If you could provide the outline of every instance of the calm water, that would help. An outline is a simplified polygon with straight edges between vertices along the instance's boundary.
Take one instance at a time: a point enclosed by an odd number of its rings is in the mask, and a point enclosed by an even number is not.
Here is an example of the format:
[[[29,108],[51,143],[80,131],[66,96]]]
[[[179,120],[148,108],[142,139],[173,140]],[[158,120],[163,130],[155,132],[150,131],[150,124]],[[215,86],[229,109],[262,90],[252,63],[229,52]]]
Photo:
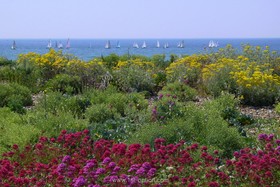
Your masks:
[[[71,49],[62,49],[64,53],[69,53],[74,55],[81,59],[85,60],[89,60],[95,57],[105,56],[114,53],[120,55],[127,54],[129,51],[129,54],[136,54],[140,55],[151,56],[157,54],[165,54],[167,57],[171,54],[184,55],[188,55],[196,53],[208,53],[210,49],[206,49],[210,40],[212,39],[184,39],[185,48],[177,48],[178,43],[183,40],[175,39],[120,39],[122,40],[114,39],[110,40],[111,45],[111,49],[105,49],[105,45],[108,40],[102,39],[70,39]],[[19,39],[15,40],[16,44],[16,50],[11,50],[11,48],[13,41],[12,39],[0,39],[0,56],[3,56],[9,59],[15,60],[19,54],[25,53],[32,52],[43,54],[48,52],[47,45],[49,40],[45,39]],[[264,48],[266,46],[270,46],[270,49],[280,52],[280,38],[278,39],[213,39],[219,43],[219,47],[214,50],[224,47],[228,44],[230,44],[236,48],[241,49],[242,44],[249,44],[255,46],[260,46]],[[65,47],[67,39],[52,39],[52,46],[55,47],[55,43],[61,42]],[[144,41],[146,42],[147,48],[143,49],[141,47]],[[139,48],[133,48],[133,43],[136,42],[139,46]],[[157,40],[160,42],[160,48],[156,48]],[[169,48],[163,48],[165,43],[168,43]],[[118,40],[120,44],[120,48],[116,48]]]

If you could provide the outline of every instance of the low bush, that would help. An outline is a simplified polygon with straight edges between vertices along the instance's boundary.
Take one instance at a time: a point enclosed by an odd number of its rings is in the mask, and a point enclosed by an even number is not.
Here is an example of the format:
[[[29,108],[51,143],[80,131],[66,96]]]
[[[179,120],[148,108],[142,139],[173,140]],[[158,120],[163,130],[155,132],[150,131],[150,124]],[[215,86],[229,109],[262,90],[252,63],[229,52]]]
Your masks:
[[[152,93],[154,89],[155,85],[154,79],[152,77],[152,73],[141,67],[137,65],[131,65],[128,67],[124,67],[120,69],[113,72],[113,84],[120,90],[126,92],[141,92],[146,91]]]
[[[32,105],[32,98],[30,90],[26,87],[15,83],[3,83],[5,84],[0,84],[0,107],[8,106],[9,107],[14,111],[20,113],[24,113],[24,111],[23,107]]]
[[[178,97],[167,94],[168,95],[164,95],[160,93],[157,99],[150,105],[151,117],[151,121],[164,122],[165,122],[169,119],[181,117],[183,115],[182,110],[182,103],[178,102],[177,98]]]
[[[16,144],[21,148],[22,148],[26,145],[33,142],[39,136],[40,132],[37,128],[31,125],[26,124],[20,115],[17,114],[13,112],[8,108],[0,108],[0,154],[7,151],[11,149],[14,144]]]
[[[87,109],[85,115],[88,120],[89,118],[89,122],[92,123],[103,123],[108,120],[113,119],[115,119],[119,117],[117,111],[117,109],[105,103],[101,104],[94,104]]]
[[[275,108],[276,112],[280,115],[280,103],[278,103]]]
[[[168,143],[172,143],[177,142],[183,139],[191,143],[196,142],[215,147],[220,150],[224,156],[228,157],[235,151],[241,148],[244,144],[244,138],[240,135],[235,127],[229,127],[228,123],[222,118],[221,113],[218,108],[212,108],[207,106],[200,108],[191,103],[185,107],[180,111],[184,114],[180,118],[176,118],[166,121],[165,124],[155,124],[153,123],[144,125],[131,136],[128,141],[132,143],[140,142],[144,144],[153,142],[155,138],[164,138]]]
[[[159,95],[161,95],[170,96],[178,99],[178,101],[183,102],[191,101],[195,100],[195,99],[197,95],[197,91],[186,84],[182,82],[176,82],[172,83],[169,83],[165,86],[162,89],[159,93]]]
[[[34,127],[39,130],[41,135],[43,136],[50,137],[54,137],[58,136],[61,130],[66,129],[73,132],[79,131],[84,129],[88,127],[88,121],[84,119],[79,119],[73,116],[74,115],[70,112],[62,111],[57,111],[57,113],[55,114],[48,112],[40,110],[35,110],[37,111],[28,111],[24,117],[23,115],[23,123]]]
[[[48,81],[46,85],[46,89],[49,89],[53,91],[58,91],[63,93],[72,94],[77,94],[81,92],[82,91],[82,87],[81,80],[78,76],[72,76],[65,74],[58,74],[53,78]]]

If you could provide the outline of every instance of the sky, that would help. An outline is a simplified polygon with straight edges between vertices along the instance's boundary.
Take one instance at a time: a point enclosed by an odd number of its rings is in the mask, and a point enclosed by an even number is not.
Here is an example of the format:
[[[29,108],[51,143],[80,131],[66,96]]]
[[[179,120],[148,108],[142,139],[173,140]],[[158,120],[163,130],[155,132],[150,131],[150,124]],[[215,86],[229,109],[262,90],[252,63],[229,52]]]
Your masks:
[[[117,38],[181,38],[280,38],[280,0],[0,0],[0,39],[33,38],[98,38],[102,39]]]

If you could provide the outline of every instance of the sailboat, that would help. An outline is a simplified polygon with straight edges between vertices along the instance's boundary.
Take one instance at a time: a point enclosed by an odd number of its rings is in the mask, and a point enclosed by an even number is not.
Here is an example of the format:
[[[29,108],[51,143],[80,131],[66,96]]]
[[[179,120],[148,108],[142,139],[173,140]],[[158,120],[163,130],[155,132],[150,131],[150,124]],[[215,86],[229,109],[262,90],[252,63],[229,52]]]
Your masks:
[[[60,49],[64,48],[63,47],[63,44],[60,42],[57,47]]]
[[[147,46],[145,41],[144,40],[142,47],[142,48],[146,48]]]
[[[15,50],[16,48],[16,44],[14,40],[13,43],[11,47],[12,50]]]
[[[70,39],[68,38],[65,48],[68,49],[70,48]]]
[[[105,49],[110,49],[111,47],[110,41],[108,40],[105,46]]]
[[[160,44],[158,40],[157,41],[156,47],[159,48],[160,48]]]
[[[133,48],[139,48],[138,44],[135,42],[134,41]]]
[[[179,43],[177,47],[180,48],[184,48],[184,40],[183,40],[180,42]]]
[[[49,41],[46,48],[49,49],[53,48],[52,47],[52,43],[50,39]]]
[[[218,47],[219,46],[218,42],[215,42],[215,47]]]
[[[164,48],[169,48],[169,44],[167,43],[165,43],[164,46]]]
[[[120,48],[120,44],[118,40],[117,43],[116,48]]]

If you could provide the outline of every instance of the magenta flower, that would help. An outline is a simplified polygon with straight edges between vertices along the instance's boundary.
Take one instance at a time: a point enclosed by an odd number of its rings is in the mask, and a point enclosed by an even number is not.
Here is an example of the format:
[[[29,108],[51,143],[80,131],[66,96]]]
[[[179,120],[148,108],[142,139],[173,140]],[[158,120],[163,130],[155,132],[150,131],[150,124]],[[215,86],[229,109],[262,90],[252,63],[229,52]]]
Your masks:
[[[108,167],[113,169],[116,165],[116,163],[114,162],[110,162],[108,166],[110,166]]]
[[[142,166],[145,170],[149,170],[151,167],[150,163],[148,162],[144,162],[142,165]]]
[[[102,164],[106,164],[110,162],[111,162],[111,158],[107,157],[106,158],[105,157],[102,163]]]
[[[72,158],[68,155],[64,156],[64,158],[62,159],[62,163],[69,163],[71,159]]]
[[[148,174],[147,172],[148,177],[152,178],[155,174],[156,172],[156,168],[151,168],[148,172]]]
[[[266,140],[268,138],[267,134],[259,134],[258,139],[259,140]]]
[[[144,168],[142,167],[140,168],[136,171],[136,174],[140,176],[144,176],[146,172]]]
[[[82,176],[79,177],[75,179],[74,178],[74,182],[73,186],[76,187],[80,187],[85,185],[86,183],[86,181],[84,177]]]
[[[97,175],[99,175],[105,173],[106,170],[103,168],[98,168],[95,173]]]
[[[66,168],[67,167],[65,163],[60,163],[62,164],[59,164],[57,168],[57,172],[60,174],[62,174]]]

